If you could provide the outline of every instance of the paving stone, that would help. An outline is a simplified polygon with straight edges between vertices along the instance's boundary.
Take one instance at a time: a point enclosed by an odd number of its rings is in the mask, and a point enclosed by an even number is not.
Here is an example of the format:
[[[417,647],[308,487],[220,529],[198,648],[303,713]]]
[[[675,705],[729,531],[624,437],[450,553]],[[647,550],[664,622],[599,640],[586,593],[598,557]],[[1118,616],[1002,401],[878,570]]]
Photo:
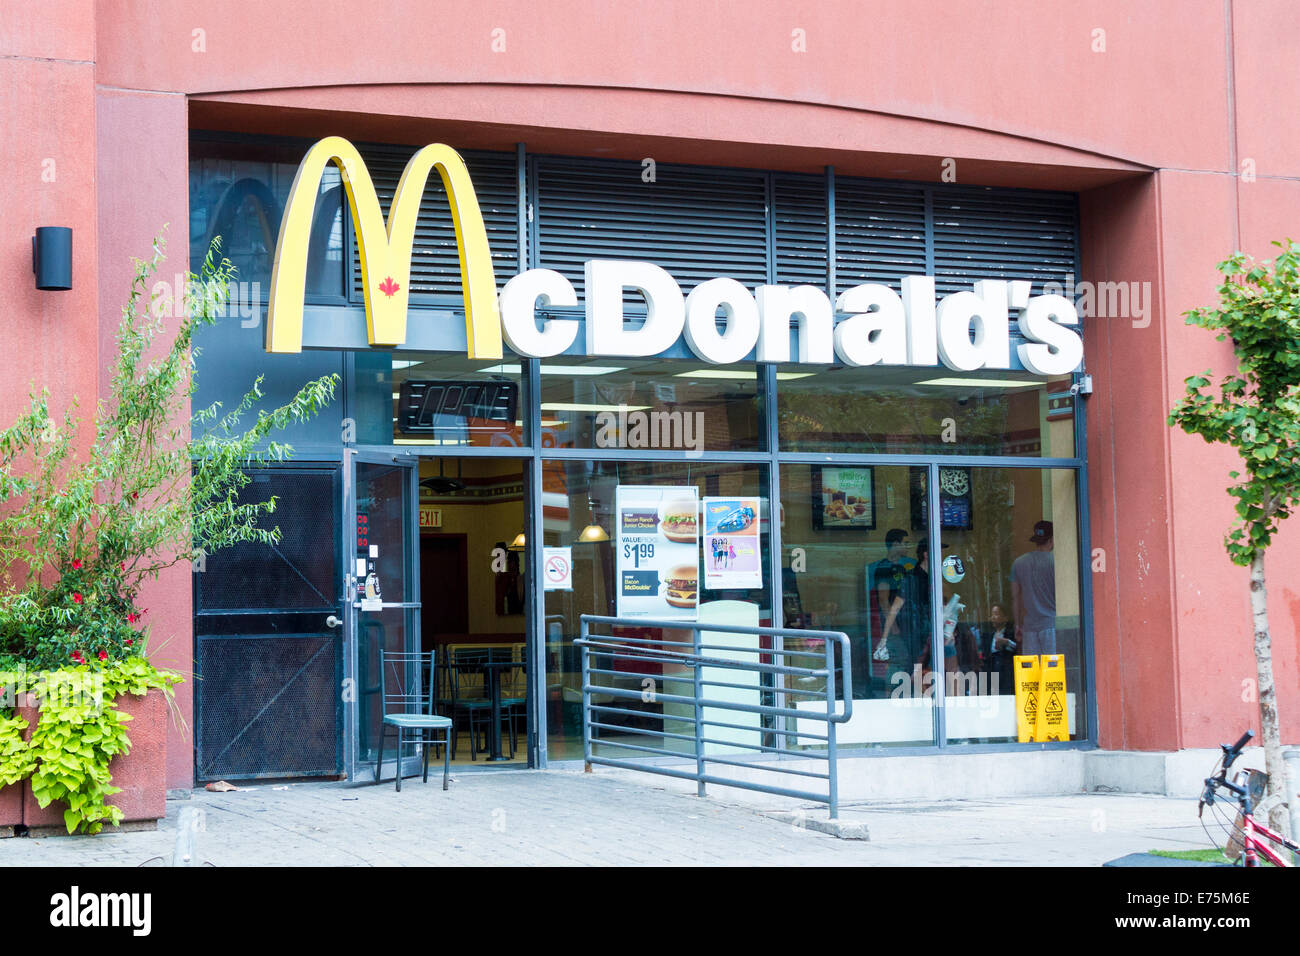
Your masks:
[[[1115,794],[1074,794],[1065,796],[842,807],[840,830],[869,833],[868,841],[839,839],[808,824],[827,822],[826,808],[808,805],[791,816],[788,802],[765,807],[728,800],[726,788],[712,787],[706,799],[641,782],[637,775],[541,771],[462,773],[446,793],[433,783],[406,782],[400,794],[387,784],[295,783],[283,791],[260,785],[238,793],[195,791],[186,800],[169,800],[166,819],[153,831],[107,832],[98,837],[45,836],[0,841],[0,866],[136,866],[156,856],[170,864],[181,809],[200,814],[194,842],[195,859],[223,866],[488,865],[546,866],[723,865],[1006,865],[1010,864],[1093,865],[1152,848],[1198,848],[1207,846],[1192,800]]]

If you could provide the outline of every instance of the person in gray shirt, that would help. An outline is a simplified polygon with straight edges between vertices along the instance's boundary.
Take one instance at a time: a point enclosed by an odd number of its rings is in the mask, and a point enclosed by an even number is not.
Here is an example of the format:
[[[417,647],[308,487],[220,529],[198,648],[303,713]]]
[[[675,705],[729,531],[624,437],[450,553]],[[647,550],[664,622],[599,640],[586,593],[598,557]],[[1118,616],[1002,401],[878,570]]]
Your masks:
[[[1056,602],[1053,545],[1053,522],[1040,521],[1035,524],[1030,542],[1036,546],[1034,550],[1024,553],[1013,562],[1011,570],[1013,609],[1018,644],[1022,655],[1056,654]]]

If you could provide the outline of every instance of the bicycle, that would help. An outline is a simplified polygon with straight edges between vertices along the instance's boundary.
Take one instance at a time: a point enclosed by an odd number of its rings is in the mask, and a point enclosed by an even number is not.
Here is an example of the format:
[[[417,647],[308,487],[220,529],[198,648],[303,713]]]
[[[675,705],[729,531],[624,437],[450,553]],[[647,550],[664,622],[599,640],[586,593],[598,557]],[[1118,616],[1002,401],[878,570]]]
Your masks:
[[[1228,772],[1242,750],[1254,736],[1253,730],[1247,730],[1233,746],[1221,745],[1223,753],[1216,767],[1222,766],[1217,773],[1207,778],[1198,807],[1198,816],[1210,839],[1214,839],[1204,822],[1203,813],[1205,806],[1214,806],[1216,793],[1221,789],[1226,790],[1239,807],[1237,816],[1231,825],[1231,834],[1223,850],[1226,857],[1235,864],[1239,858],[1245,867],[1259,867],[1261,856],[1275,867],[1289,867],[1293,864],[1274,851],[1269,841],[1294,853],[1300,852],[1300,846],[1255,821],[1252,812],[1266,790],[1268,775],[1258,770],[1244,769],[1237,772],[1231,782],[1227,778]],[[1227,833],[1229,826],[1221,816],[1219,821]]]

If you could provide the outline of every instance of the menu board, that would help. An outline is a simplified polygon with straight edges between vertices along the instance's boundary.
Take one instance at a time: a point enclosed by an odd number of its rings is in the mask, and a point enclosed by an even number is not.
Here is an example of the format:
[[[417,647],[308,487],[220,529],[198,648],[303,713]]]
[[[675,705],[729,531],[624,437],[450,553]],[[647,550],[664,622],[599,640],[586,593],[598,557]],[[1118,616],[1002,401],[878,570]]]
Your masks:
[[[615,493],[616,529],[616,604],[618,616],[675,619],[695,619],[699,602],[699,496],[696,487],[619,485]]]
[[[724,498],[704,497],[703,502],[704,529],[703,552],[705,567],[705,588],[712,590],[762,588],[761,556],[759,540],[759,500],[755,498]]]
[[[812,466],[813,485],[812,522],[815,530],[839,528],[844,529],[873,530],[875,525],[874,473],[872,467],[842,467]]]
[[[970,467],[939,467],[939,494],[941,529],[973,530],[973,502]],[[909,475],[910,500],[913,530],[925,530],[928,526],[928,498],[926,477],[929,470],[924,466],[912,466]]]

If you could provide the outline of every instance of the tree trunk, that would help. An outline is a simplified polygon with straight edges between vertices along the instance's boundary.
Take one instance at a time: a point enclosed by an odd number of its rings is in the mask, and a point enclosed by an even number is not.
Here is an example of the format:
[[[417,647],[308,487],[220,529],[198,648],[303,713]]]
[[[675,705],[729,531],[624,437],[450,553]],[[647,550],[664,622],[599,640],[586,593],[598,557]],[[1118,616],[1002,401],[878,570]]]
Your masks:
[[[1265,581],[1265,556],[1262,548],[1251,563],[1250,586],[1255,655],[1257,668],[1257,688],[1262,740],[1265,754],[1265,768],[1269,778],[1267,792],[1270,808],[1268,826],[1281,834],[1289,834],[1288,791],[1274,681]]]

